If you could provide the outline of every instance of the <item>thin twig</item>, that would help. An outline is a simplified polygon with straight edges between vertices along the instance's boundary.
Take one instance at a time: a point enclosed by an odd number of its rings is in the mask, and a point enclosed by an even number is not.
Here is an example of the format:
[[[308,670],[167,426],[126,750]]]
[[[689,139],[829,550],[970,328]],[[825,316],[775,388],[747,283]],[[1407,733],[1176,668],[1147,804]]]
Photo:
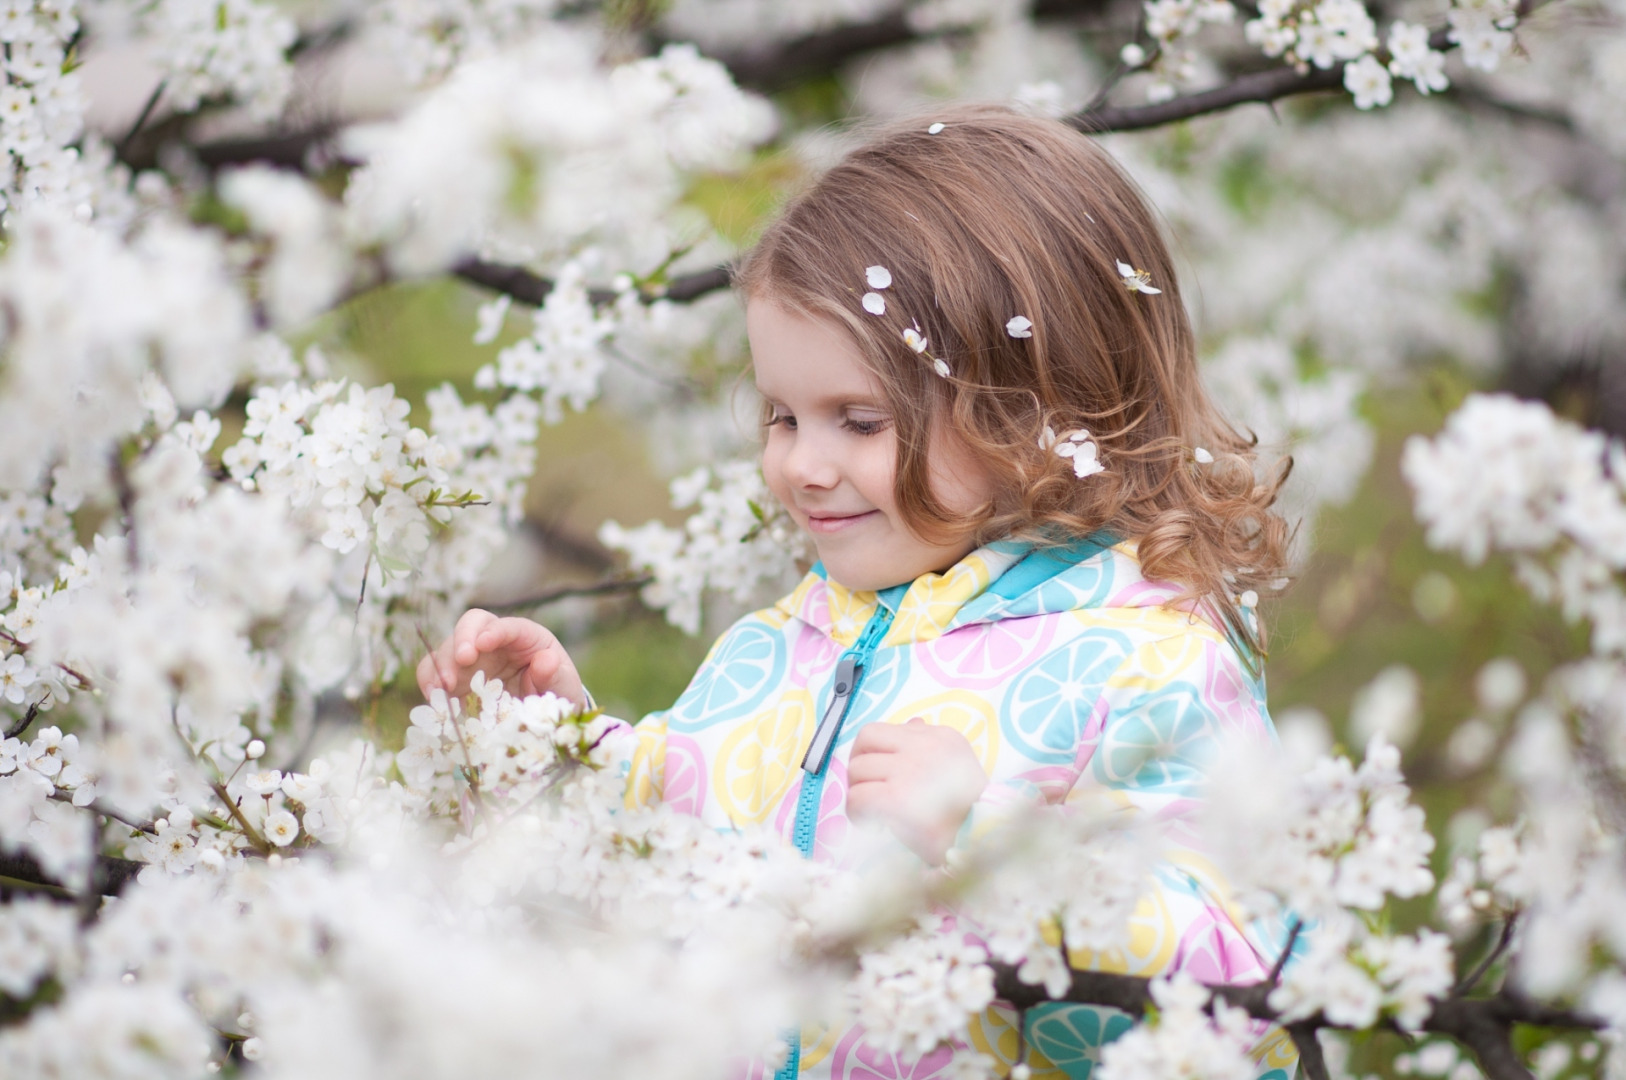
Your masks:
[[[120,822],[140,832],[150,835],[157,835],[157,829],[153,822],[134,819],[98,800],[78,807]],[[73,803],[73,795],[57,789],[49,796],[52,800],[78,806]]]
[[[1277,959],[1273,965],[1265,981],[1273,986],[1278,983],[1283,970],[1291,957],[1293,950],[1302,930],[1302,921],[1296,917],[1292,923],[1286,943]]]
[[[92,681],[75,669],[64,663],[59,662],[52,662],[54,666],[80,683],[82,689],[90,690],[94,688]],[[31,647],[29,643],[23,642],[12,634],[0,629],[0,640],[12,646],[15,651],[24,654],[28,653]]]
[[[44,702],[49,698],[48,692],[45,697],[29,705],[23,717],[19,722],[3,733],[0,737],[7,740],[21,737],[32,724],[38,715]]]
[[[243,830],[245,835],[255,849],[263,854],[270,850],[270,845],[255,827],[245,817],[222,783],[216,781],[210,786],[225,805],[229,813]]]
[[[152,91],[129,131],[116,145],[115,156],[122,159],[125,152],[147,123],[167,87],[167,80],[161,79]]]
[[[596,596],[636,590],[653,583],[653,575],[643,575],[632,578],[618,578],[588,585],[564,586],[521,599],[488,605],[487,609],[497,613],[503,613],[535,609],[567,598]]]
[[[1498,941],[1469,974],[1464,977],[1452,990],[1452,996],[1461,997],[1472,991],[1497,960],[1506,952],[1513,940],[1519,916],[1519,912],[1513,912],[1504,923]]]

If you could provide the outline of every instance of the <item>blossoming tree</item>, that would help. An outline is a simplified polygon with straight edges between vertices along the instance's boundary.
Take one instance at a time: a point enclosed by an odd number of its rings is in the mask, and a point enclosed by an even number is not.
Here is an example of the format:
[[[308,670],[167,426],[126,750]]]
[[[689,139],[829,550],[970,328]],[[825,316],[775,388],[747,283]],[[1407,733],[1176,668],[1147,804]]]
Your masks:
[[[1021,1009],[1053,998],[1110,1005],[1150,1019],[1108,1047],[1104,1077],[1250,1075],[1252,1020],[1282,1023],[1312,1076],[1327,1075],[1327,1033],[1388,1028],[1430,1037],[1428,1067],[1529,1076],[1512,1038],[1521,1024],[1589,1033],[1624,1070],[1626,907],[1626,448],[1509,396],[1473,396],[1437,436],[1410,444],[1403,464],[1431,542],[1472,562],[1505,552],[1531,593],[1591,628],[1591,652],[1518,707],[1495,826],[1439,880],[1394,747],[1375,738],[1358,762],[1249,751],[1214,789],[1203,827],[1246,912],[1312,923],[1261,985],[1217,986],[1070,970],[1066,951],[1124,942],[1158,837],[1089,813],[1019,822],[1022,842],[972,850],[950,880],[882,860],[860,880],[807,861],[768,834],[717,835],[670,811],[620,811],[616,723],[549,697],[516,699],[494,683],[417,708],[398,753],[361,739],[311,752],[318,699],[374,697],[460,608],[519,517],[539,427],[588,407],[663,414],[669,431],[699,431],[728,402],[729,380],[696,378],[694,354],[741,331],[725,265],[735,253],[686,198],[697,176],[726,173],[774,140],[813,169],[840,141],[762,95],[844,78],[852,113],[877,115],[934,94],[1008,98],[1113,140],[1187,245],[1216,394],[1298,461],[1297,511],[1347,498],[1371,457],[1365,388],[1440,355],[1529,389],[1578,371],[1595,384],[1603,432],[1626,430],[1621,374],[1626,52],[1618,3],[1456,0],[1390,13],[1354,0],[943,2],[404,0],[282,8],[257,0],[7,0],[0,8],[0,869],[0,1071],[9,1076],[188,1076],[248,1066],[274,1076],[716,1075],[728,1060],[769,1053],[792,1018],[856,1016],[907,1061],[922,1060],[997,995]],[[647,602],[693,631],[714,599],[741,603],[783,584],[798,556],[743,449],[693,439],[671,493],[686,525],[605,526]],[[436,389],[420,419],[394,391],[335,376],[301,336],[321,314],[386,283],[453,274],[490,292],[474,337],[491,343],[516,303],[532,323],[463,389]],[[411,92],[365,124],[311,108],[312,72],[388,55]],[[124,51],[160,69],[144,108],[111,140],[90,126],[80,65]],[[1013,1058],[959,1057],[966,1072],[1031,1072],[1020,1038]],[[1431,899],[1434,925],[1395,931],[1394,903]],[[1265,108],[1303,98],[1318,109],[1275,126]],[[949,907],[980,927],[976,946],[938,918]]]

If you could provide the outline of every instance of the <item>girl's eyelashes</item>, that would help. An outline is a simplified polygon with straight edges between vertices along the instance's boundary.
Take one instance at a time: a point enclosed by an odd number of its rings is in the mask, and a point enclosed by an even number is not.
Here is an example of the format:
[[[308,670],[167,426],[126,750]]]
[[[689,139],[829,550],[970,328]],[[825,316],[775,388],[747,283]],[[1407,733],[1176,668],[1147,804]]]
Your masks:
[[[861,436],[876,435],[890,425],[892,419],[883,416],[859,417],[844,415],[841,421],[841,428]],[[775,412],[768,417],[764,423],[765,428],[781,426],[790,431],[797,430],[797,421],[794,415],[787,412]]]
[[[864,437],[877,434],[886,428],[890,422],[888,418],[866,419],[860,419],[849,416],[844,418],[842,427]]]

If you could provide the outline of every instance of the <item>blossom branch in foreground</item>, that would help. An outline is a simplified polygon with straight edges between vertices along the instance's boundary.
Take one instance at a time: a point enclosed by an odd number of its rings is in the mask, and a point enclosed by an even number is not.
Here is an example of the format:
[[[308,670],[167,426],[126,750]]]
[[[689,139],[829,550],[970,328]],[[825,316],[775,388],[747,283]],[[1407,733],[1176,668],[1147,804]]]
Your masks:
[[[1447,998],[1435,1001],[1419,1030],[1450,1037],[1472,1050],[1490,1080],[1531,1080],[1533,1073],[1516,1057],[1511,1044],[1512,1029],[1520,1024],[1580,1031],[1600,1031],[1605,1021],[1584,1013],[1538,1003],[1506,989],[1488,998]],[[996,996],[1021,1010],[1054,1000],[1115,1008],[1139,1019],[1152,1004],[1151,978],[1095,971],[1073,971],[1068,989],[1056,999],[1048,997],[1043,987],[1028,984],[1019,977],[1016,965],[993,962]],[[1212,999],[1242,1009],[1254,1018],[1281,1023],[1281,1013],[1268,1002],[1275,987],[1268,982],[1243,985],[1224,984],[1209,987]],[[1317,1030],[1343,1028],[1318,1015],[1288,1026],[1302,1055]],[[1307,1072],[1315,1073],[1307,1058]]]

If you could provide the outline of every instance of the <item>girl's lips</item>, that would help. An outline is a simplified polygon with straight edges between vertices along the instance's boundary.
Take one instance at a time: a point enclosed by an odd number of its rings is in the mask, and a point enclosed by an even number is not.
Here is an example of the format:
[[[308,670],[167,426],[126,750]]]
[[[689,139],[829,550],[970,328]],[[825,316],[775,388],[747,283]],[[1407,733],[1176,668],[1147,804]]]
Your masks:
[[[810,532],[822,534],[836,533],[866,521],[878,514],[878,509],[861,513],[843,516],[835,515],[808,515],[807,526]]]

